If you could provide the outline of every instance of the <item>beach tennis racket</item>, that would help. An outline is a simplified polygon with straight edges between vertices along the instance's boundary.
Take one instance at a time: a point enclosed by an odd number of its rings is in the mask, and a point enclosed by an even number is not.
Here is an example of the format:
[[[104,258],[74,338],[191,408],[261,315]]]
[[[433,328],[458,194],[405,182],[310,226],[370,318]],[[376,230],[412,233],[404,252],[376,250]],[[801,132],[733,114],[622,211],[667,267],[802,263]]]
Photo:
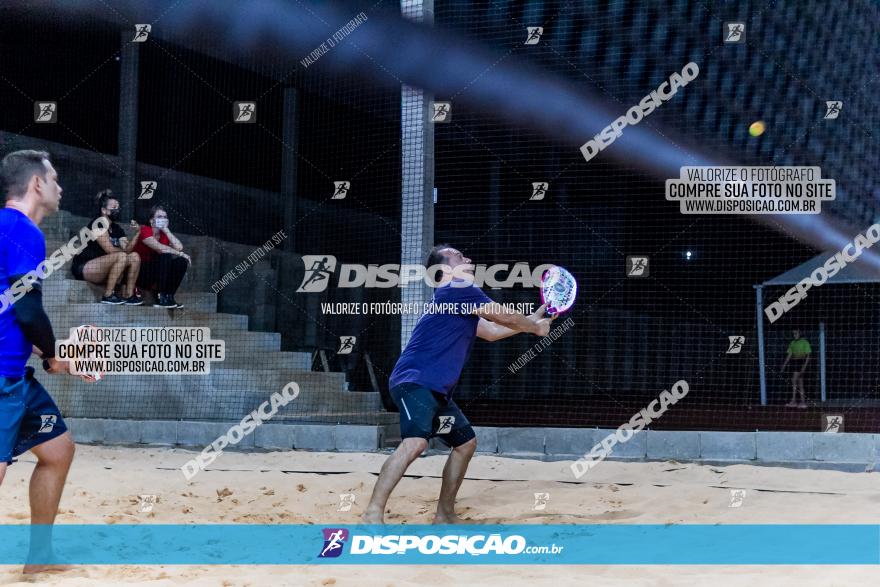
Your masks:
[[[542,304],[547,304],[546,311],[548,315],[555,315],[563,313],[570,309],[574,304],[577,292],[577,282],[573,275],[563,267],[553,266],[542,275],[540,292]]]

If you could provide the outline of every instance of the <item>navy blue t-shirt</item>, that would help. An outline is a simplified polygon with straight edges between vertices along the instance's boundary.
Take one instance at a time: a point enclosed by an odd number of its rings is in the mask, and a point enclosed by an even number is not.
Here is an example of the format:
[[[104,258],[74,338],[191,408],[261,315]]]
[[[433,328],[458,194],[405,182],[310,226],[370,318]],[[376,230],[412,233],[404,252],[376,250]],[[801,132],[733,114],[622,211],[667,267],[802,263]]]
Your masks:
[[[400,357],[390,377],[390,388],[403,383],[417,383],[437,392],[451,395],[469,355],[475,338],[479,317],[472,314],[475,308],[493,301],[472,283],[455,280],[451,283],[436,289],[432,301],[437,312],[427,312],[419,320],[406,347]]]
[[[6,292],[11,284],[10,278],[18,277],[35,270],[40,263],[45,260],[45,239],[39,228],[22,212],[9,208],[1,208],[0,213],[0,293]],[[15,319],[13,308],[9,304],[0,313],[0,376],[19,377],[23,375],[27,361],[32,351],[32,345],[25,337]]]

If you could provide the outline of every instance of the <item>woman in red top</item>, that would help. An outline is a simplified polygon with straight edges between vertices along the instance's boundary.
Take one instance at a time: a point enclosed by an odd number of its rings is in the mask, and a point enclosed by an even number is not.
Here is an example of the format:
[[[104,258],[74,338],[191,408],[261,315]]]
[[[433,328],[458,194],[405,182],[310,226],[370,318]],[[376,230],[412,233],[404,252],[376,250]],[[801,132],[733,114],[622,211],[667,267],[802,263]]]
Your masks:
[[[158,205],[152,207],[148,226],[141,227],[138,240],[133,249],[141,258],[141,268],[137,283],[142,288],[158,290],[158,303],[155,307],[170,308],[183,308],[182,304],[177,303],[174,297],[191,262],[191,257],[183,252],[183,245],[170,230],[167,212],[162,206]]]

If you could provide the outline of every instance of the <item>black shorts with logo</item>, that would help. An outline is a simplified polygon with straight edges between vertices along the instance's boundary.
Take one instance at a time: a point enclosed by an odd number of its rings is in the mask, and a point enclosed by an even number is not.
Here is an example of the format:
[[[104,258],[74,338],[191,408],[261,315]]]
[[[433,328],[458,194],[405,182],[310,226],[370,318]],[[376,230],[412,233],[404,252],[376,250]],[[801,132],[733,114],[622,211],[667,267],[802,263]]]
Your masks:
[[[426,387],[416,383],[401,383],[390,390],[391,395],[400,412],[401,438],[429,438],[436,437],[451,447],[457,447],[475,438],[475,433],[469,422],[455,402],[443,394],[432,391]]]
[[[12,463],[14,458],[38,445],[61,435],[67,431],[67,427],[56,404],[42,385],[34,378],[34,368],[27,367],[24,375],[19,377],[0,377],[0,462]]]

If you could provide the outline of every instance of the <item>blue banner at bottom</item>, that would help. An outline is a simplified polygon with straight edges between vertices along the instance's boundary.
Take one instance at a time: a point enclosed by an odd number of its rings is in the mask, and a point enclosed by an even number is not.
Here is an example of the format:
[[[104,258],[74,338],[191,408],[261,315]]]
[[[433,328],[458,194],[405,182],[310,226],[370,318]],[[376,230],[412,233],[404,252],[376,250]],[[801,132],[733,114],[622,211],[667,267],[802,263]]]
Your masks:
[[[304,564],[467,564],[720,565],[789,564],[793,565],[880,564],[880,525],[410,525],[145,525],[63,525],[50,526],[0,525],[0,564],[49,563],[119,565],[185,564],[190,565],[225,564],[299,565]]]

